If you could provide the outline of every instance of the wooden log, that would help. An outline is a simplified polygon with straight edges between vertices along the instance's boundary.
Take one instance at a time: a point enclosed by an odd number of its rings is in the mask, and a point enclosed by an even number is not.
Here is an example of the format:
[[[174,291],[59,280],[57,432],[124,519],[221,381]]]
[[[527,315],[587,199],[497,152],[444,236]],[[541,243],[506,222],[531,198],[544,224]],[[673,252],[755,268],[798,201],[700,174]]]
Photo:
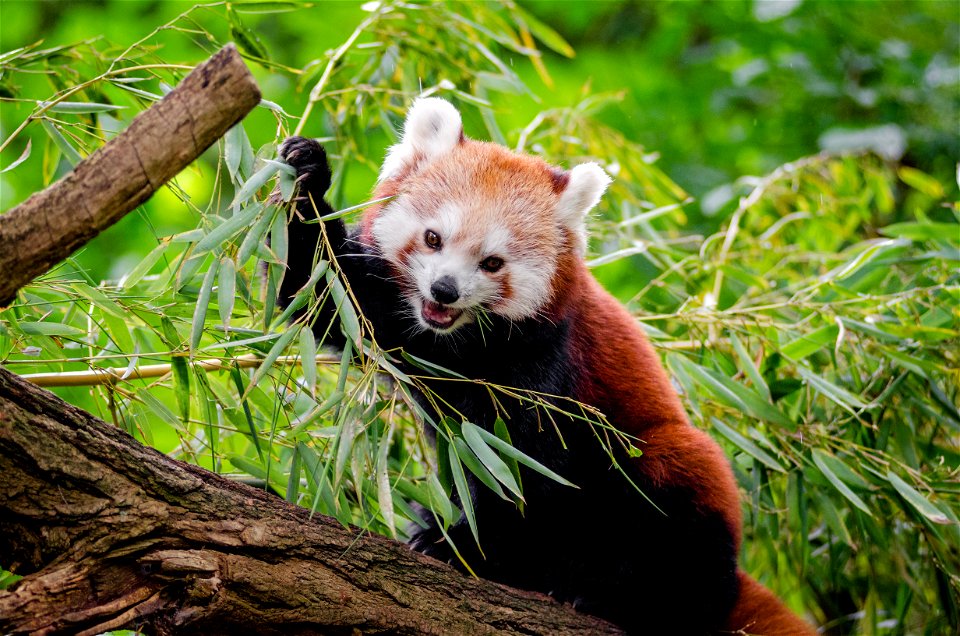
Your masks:
[[[0,307],[10,304],[20,288],[47,271],[147,199],[160,187],[187,166],[259,103],[261,97],[258,86],[233,45],[229,44],[194,70],[172,91],[159,102],[136,117],[127,129],[79,163],[71,173],[0,217]]]
[[[544,596],[465,576],[448,565],[416,553],[403,544],[351,528],[270,495],[168,457],[142,445],[122,431],[66,403],[50,393],[0,368],[0,564],[26,577],[0,595],[0,634],[97,634],[111,629],[140,628],[154,634],[552,634],[618,634],[619,629]]]

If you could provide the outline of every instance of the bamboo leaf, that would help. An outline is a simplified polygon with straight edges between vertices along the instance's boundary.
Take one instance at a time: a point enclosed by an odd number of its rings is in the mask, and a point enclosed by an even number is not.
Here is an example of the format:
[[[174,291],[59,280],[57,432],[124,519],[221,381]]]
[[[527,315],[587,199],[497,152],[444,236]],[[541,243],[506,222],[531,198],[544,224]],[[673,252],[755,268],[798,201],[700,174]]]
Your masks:
[[[858,409],[863,409],[867,407],[859,398],[848,391],[824,379],[803,366],[799,364],[796,369],[803,379],[819,392],[843,407],[852,412]]]
[[[262,207],[258,202],[247,207],[214,228],[203,237],[196,245],[192,253],[193,258],[220,246],[224,242],[242,229],[248,226],[260,212]]]
[[[43,107],[47,107],[47,112],[77,114],[85,114],[107,112],[122,110],[127,107],[121,106],[103,103],[85,102],[71,102],[61,101],[48,106],[49,102],[40,101],[37,106]]]
[[[345,289],[336,274],[328,268],[324,273],[341,322],[342,331],[356,347],[362,347],[362,340],[359,319]]]
[[[901,496],[922,515],[934,523],[941,524],[950,524],[950,519],[927,499],[892,471],[887,471],[886,478]]]
[[[209,303],[211,297],[213,284],[219,268],[219,261],[214,260],[205,275],[202,283],[195,307],[191,323],[190,348],[191,353],[196,352],[198,348],[202,335]]]
[[[224,327],[225,333],[229,334],[230,328],[230,323],[234,305],[235,298],[236,270],[234,262],[231,258],[224,256],[220,262],[220,268],[218,280],[218,307],[220,319]]]
[[[869,516],[873,516],[869,508],[830,468],[824,458],[825,453],[815,448],[812,452],[812,458],[814,463],[827,480],[846,498],[858,508]]]
[[[448,445],[448,460],[456,491],[460,501],[462,510],[475,541],[478,546],[480,545],[475,514],[473,506],[472,495],[469,489],[463,467],[454,444]]]
[[[317,371],[316,356],[317,353],[316,342],[313,332],[309,329],[300,329],[299,351],[303,376],[305,385],[311,394],[315,396],[316,392]]]
[[[249,394],[253,387],[255,387],[269,371],[279,357],[298,333],[299,329],[286,329],[279,337],[254,373],[246,390],[245,394]]]
[[[236,194],[231,205],[235,205],[247,201],[269,181],[277,172],[279,168],[275,163],[266,163],[260,170],[256,172],[247,179]]]
[[[750,356],[748,351],[735,334],[730,334],[730,340],[737,355],[740,362],[741,367],[749,378],[755,390],[768,402],[772,401],[769,388]]]
[[[86,331],[70,325],[54,322],[21,322],[17,324],[24,334],[33,335],[58,336],[69,337],[82,337],[86,336]]]
[[[461,437],[453,437],[453,444],[456,446],[457,454],[463,464],[488,488],[504,500],[512,501],[504,492],[497,480],[492,474],[480,461],[471,449]]]
[[[479,427],[469,422],[462,422],[462,429],[463,438],[480,461],[500,483],[522,500],[522,493],[510,470],[500,457],[488,446],[478,432]]]
[[[561,484],[576,488],[580,487],[569,481],[507,443],[503,440],[481,428],[476,427],[476,433],[491,447],[533,470]]]
[[[174,384],[174,391],[178,406],[180,410],[180,416],[182,421],[186,426],[189,422],[190,416],[190,374],[187,362],[185,358],[181,356],[175,356],[171,358],[171,367]]]
[[[44,129],[67,160],[74,167],[82,161],[82,158],[78,152],[62,134],[54,124],[48,120],[44,119],[42,125]]]
[[[32,145],[32,140],[28,138],[26,146],[20,157],[6,167],[0,170],[0,174],[2,174],[13,170],[26,161],[30,157]]]
[[[716,418],[711,418],[713,427],[727,439],[743,451],[756,459],[768,467],[778,472],[787,473],[786,469],[775,459],[769,454],[758,446],[751,440],[745,437]]]

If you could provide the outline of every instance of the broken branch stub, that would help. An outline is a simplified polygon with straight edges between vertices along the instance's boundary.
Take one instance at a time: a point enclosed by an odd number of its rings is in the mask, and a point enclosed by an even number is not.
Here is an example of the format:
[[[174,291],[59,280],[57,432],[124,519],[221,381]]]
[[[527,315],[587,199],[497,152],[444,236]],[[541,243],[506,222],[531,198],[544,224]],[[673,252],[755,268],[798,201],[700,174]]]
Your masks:
[[[136,117],[127,129],[79,163],[69,174],[0,217],[0,307],[10,304],[19,289],[64,259],[151,196],[156,190],[186,167],[257,105],[261,97],[258,86],[233,45],[229,44],[196,68],[172,91],[160,101]]]

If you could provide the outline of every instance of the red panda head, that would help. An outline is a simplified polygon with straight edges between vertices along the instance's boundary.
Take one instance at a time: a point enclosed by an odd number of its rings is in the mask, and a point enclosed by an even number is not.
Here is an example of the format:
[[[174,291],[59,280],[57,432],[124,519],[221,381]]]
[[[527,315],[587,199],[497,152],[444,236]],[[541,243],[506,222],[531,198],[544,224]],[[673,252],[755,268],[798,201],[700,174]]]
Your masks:
[[[381,171],[378,195],[395,194],[396,198],[376,212],[368,224],[369,236],[396,271],[405,297],[423,328],[446,334],[489,311],[515,321],[538,316],[553,298],[563,282],[558,280],[558,264],[564,256],[582,257],[586,246],[585,216],[598,202],[610,179],[596,163],[586,163],[564,172],[535,157],[514,153],[499,145],[465,139],[458,111],[443,99],[427,98],[417,100],[408,113],[401,142],[390,149]]]

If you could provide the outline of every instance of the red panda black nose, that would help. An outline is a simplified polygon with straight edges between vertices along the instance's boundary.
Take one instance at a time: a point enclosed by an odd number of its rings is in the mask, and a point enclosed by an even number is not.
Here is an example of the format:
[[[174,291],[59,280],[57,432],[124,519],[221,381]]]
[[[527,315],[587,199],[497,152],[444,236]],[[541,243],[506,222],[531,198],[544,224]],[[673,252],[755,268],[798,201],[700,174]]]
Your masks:
[[[457,301],[459,297],[459,293],[456,282],[452,276],[446,275],[436,280],[431,286],[431,293],[434,299],[439,303],[448,304]]]

